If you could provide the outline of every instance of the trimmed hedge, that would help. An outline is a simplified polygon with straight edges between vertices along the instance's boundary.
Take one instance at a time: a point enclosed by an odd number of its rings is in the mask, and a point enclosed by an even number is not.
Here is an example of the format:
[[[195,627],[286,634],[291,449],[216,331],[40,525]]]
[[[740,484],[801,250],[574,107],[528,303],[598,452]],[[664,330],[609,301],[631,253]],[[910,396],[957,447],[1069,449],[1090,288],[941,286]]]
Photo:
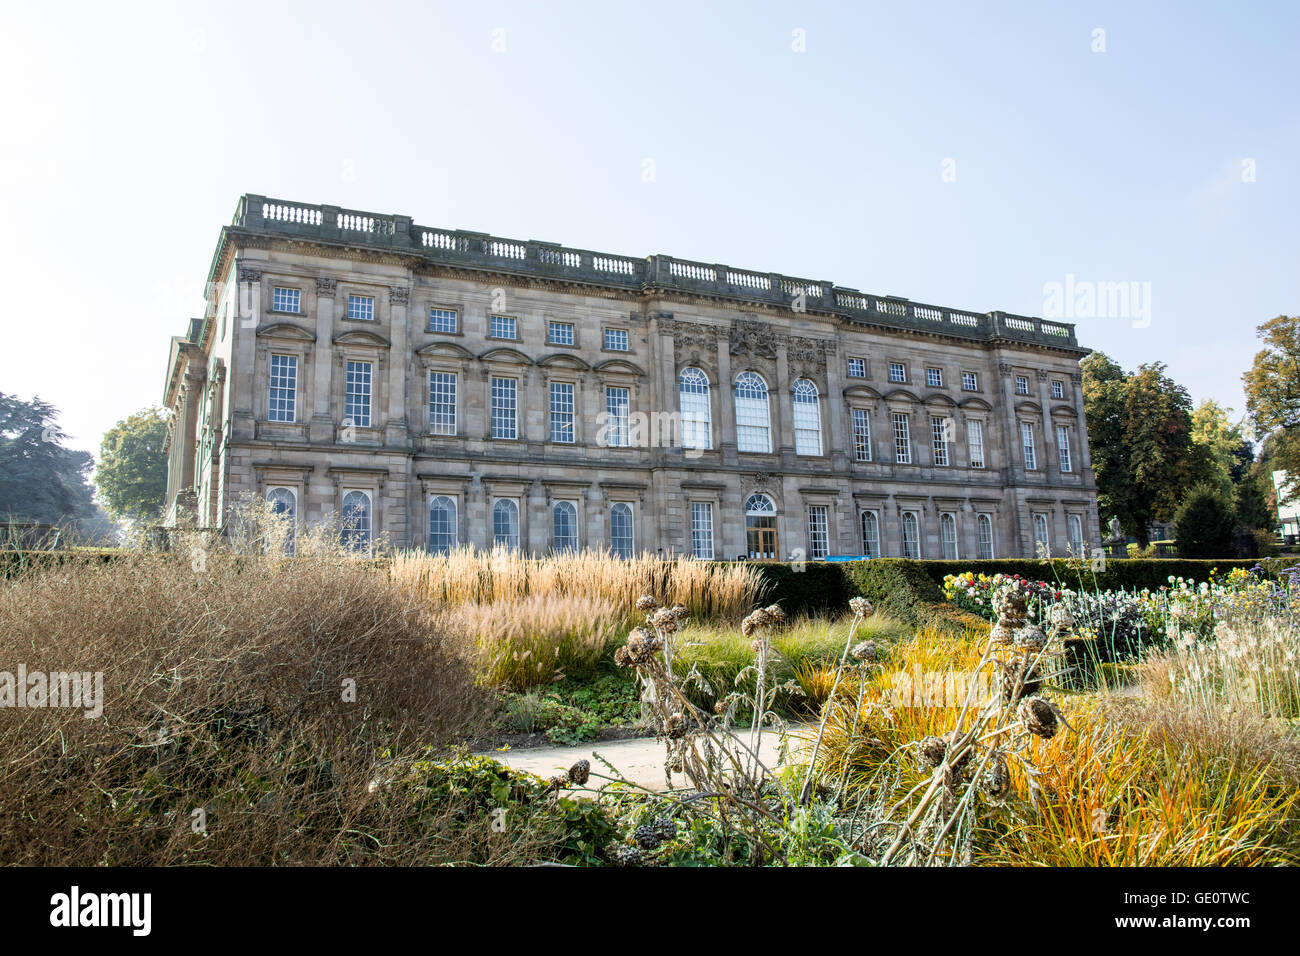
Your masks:
[[[1198,582],[1207,581],[1211,571],[1217,570],[1216,577],[1224,577],[1235,568],[1250,569],[1260,565],[1272,577],[1281,566],[1267,559],[1262,561],[1235,559],[1212,560],[1176,559],[1109,559],[1105,560],[1105,571],[1093,572],[1085,565],[1081,571],[1078,561],[1072,562],[1062,559],[1046,560],[938,561],[917,561],[940,588],[945,576],[971,572],[992,576],[998,573],[1054,583],[1077,590],[1155,590],[1168,585],[1169,576],[1181,577]]]

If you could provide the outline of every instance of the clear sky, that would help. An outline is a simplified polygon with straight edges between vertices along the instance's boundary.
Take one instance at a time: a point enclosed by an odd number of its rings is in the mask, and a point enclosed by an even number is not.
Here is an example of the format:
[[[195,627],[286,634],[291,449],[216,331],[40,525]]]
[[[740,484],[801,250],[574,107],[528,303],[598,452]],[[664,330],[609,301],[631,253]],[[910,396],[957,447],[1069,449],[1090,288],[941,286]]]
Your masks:
[[[0,260],[5,300],[0,320],[0,390],[56,403],[74,446],[94,451],[112,423],[161,399],[168,343],[202,307],[202,285],[219,232],[243,192],[411,216],[418,222],[639,256],[659,253],[805,277],[972,311],[1044,314],[1047,284],[1133,282],[1150,289],[1149,315],[1077,319],[1079,340],[1129,366],[1161,359],[1198,400],[1211,397],[1244,413],[1240,379],[1256,350],[1255,325],[1300,308],[1300,72],[1300,3],[678,3],[282,3],[12,5],[0,40]]]

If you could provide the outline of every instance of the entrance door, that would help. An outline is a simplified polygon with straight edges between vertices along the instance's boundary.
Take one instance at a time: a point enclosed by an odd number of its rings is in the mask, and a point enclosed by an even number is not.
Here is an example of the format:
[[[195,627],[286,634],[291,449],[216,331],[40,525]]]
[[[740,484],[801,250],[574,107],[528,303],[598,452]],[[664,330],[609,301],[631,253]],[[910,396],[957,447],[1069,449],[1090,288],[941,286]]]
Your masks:
[[[748,558],[758,560],[779,560],[779,552],[776,525],[776,509],[772,500],[765,494],[752,494],[746,502],[746,525]]]

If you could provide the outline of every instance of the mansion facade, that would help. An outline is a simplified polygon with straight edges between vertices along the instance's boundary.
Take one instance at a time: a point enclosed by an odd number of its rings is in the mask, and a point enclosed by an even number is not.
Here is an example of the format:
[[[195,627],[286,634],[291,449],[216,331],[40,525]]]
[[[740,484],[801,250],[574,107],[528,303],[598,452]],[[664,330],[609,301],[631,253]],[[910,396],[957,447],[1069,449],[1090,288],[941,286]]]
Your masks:
[[[512,547],[536,554],[572,548],[723,558],[815,559],[858,555],[964,559],[1083,553],[1100,542],[1078,363],[1085,354],[1070,325],[999,312],[973,313],[791,277],[657,255],[640,259],[479,233],[418,226],[409,218],[244,196],[219,239],[208,277],[205,314],[171,343],[164,404],[172,411],[166,524],[222,528],[241,497],[264,497],[299,526],[342,518],[349,541],[366,548],[381,534],[397,548]]]

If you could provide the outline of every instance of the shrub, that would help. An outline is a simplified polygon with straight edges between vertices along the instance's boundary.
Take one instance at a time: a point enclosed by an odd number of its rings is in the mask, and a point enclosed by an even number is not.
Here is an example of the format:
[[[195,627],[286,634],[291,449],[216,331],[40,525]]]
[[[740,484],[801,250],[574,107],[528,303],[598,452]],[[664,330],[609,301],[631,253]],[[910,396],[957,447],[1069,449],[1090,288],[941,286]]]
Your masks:
[[[1203,483],[1192,490],[1177,512],[1174,523],[1180,555],[1189,558],[1210,558],[1225,557],[1234,554],[1233,537],[1235,518],[1231,505],[1223,500],[1218,489]]]

